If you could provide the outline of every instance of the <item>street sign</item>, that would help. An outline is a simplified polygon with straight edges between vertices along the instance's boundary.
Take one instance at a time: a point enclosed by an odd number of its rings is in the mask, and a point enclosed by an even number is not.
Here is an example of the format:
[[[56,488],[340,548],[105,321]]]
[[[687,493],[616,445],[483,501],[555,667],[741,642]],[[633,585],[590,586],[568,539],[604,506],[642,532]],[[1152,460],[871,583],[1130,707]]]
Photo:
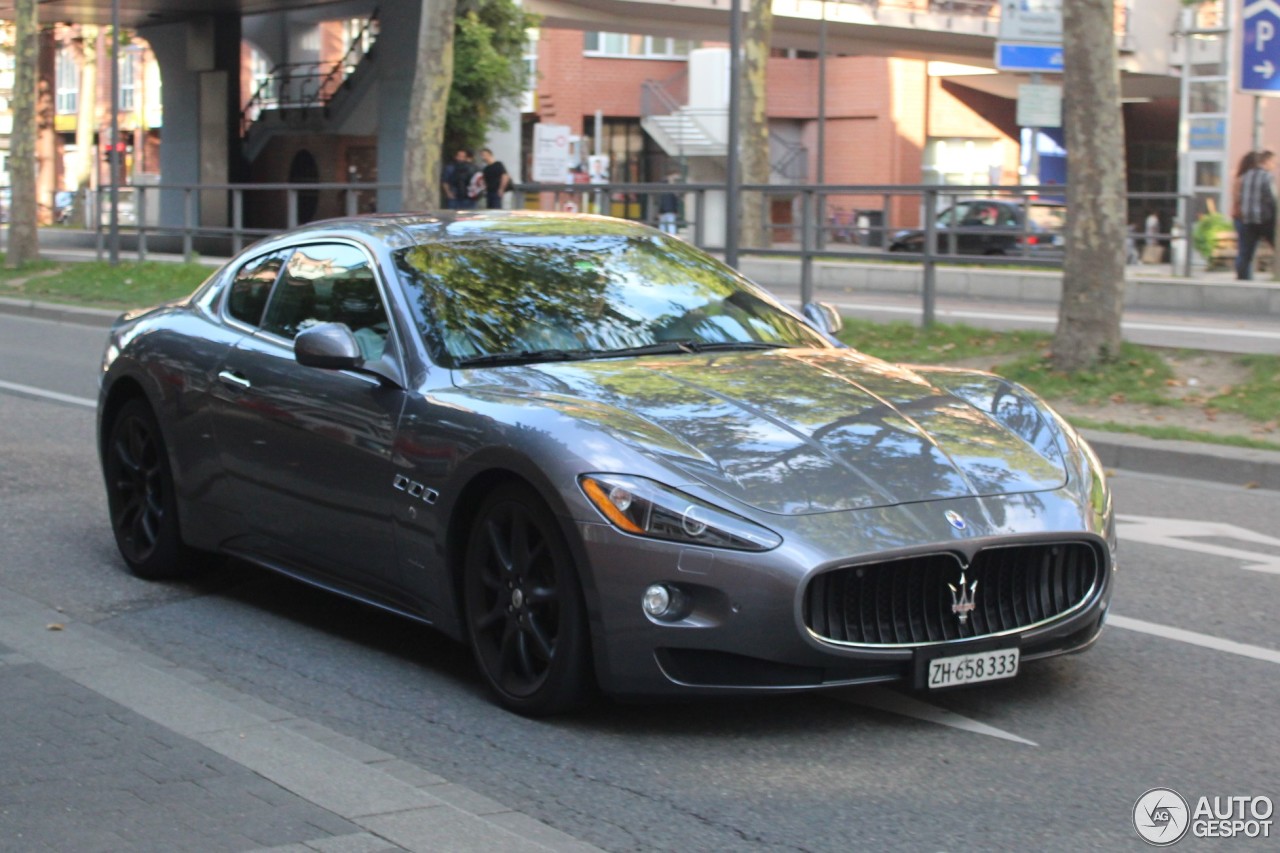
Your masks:
[[[1063,52],[1060,45],[1048,44],[1024,44],[997,42],[995,61],[997,69],[1004,71],[1059,73],[1063,72]]]
[[[570,149],[569,140],[571,128],[566,125],[539,123],[534,125],[534,136],[532,172],[532,180],[541,183],[562,183],[566,181],[570,165]]]
[[[1020,42],[1043,42],[1060,44],[1062,40],[1062,0],[1005,0],[1001,4],[998,38],[1003,41]]]
[[[1058,128],[1062,126],[1062,87],[1057,85],[1035,84],[1020,84],[1018,88],[1016,123],[1020,127],[1043,128]]]
[[[1241,55],[1240,91],[1246,93],[1280,96],[1280,4],[1274,0],[1254,0],[1245,5],[1243,12],[1244,37]]]

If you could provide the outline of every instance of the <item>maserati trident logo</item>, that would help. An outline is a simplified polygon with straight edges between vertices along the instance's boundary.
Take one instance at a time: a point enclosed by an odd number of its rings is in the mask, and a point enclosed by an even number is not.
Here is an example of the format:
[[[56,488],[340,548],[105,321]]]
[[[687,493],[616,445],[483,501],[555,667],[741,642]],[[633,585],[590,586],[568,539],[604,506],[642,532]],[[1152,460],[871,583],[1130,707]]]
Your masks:
[[[962,570],[959,586],[948,584],[953,601],[951,609],[953,613],[957,614],[959,623],[963,625],[967,623],[970,614],[975,608],[975,595],[978,584],[976,580],[966,586],[966,572]]]

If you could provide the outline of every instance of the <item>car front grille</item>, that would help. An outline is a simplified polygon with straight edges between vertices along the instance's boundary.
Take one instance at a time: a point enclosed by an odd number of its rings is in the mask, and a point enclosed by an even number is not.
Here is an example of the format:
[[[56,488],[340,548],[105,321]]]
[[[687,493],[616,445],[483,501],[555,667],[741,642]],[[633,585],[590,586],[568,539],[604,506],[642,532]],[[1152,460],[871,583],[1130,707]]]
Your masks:
[[[1100,558],[1097,549],[1083,541],[989,547],[978,552],[966,569],[955,553],[940,553],[835,569],[814,577],[805,591],[804,621],[814,634],[832,642],[865,645],[916,645],[987,636],[1022,629],[1050,621],[1079,607],[1095,592],[1100,579]],[[954,608],[964,570],[965,588],[974,606],[963,622]]]

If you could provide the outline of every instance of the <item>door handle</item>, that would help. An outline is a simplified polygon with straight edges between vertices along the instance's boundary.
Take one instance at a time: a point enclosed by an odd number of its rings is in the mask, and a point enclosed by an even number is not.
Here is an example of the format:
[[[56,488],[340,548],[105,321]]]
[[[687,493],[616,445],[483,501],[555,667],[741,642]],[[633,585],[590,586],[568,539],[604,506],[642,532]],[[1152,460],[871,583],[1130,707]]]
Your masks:
[[[248,379],[236,372],[225,370],[218,373],[218,379],[227,385],[242,389],[247,389],[251,387],[251,383]]]

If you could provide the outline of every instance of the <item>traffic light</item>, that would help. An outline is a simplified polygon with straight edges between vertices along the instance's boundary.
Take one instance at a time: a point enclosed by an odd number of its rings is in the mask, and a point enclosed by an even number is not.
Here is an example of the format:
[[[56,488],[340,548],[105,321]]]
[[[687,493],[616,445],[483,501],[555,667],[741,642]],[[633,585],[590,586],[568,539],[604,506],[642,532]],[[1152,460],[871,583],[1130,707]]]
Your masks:
[[[119,154],[121,162],[123,162],[127,153],[131,151],[131,145],[125,142],[121,141],[114,144],[114,149]],[[109,142],[101,143],[102,157],[104,163],[110,163],[112,150],[113,145]]]

